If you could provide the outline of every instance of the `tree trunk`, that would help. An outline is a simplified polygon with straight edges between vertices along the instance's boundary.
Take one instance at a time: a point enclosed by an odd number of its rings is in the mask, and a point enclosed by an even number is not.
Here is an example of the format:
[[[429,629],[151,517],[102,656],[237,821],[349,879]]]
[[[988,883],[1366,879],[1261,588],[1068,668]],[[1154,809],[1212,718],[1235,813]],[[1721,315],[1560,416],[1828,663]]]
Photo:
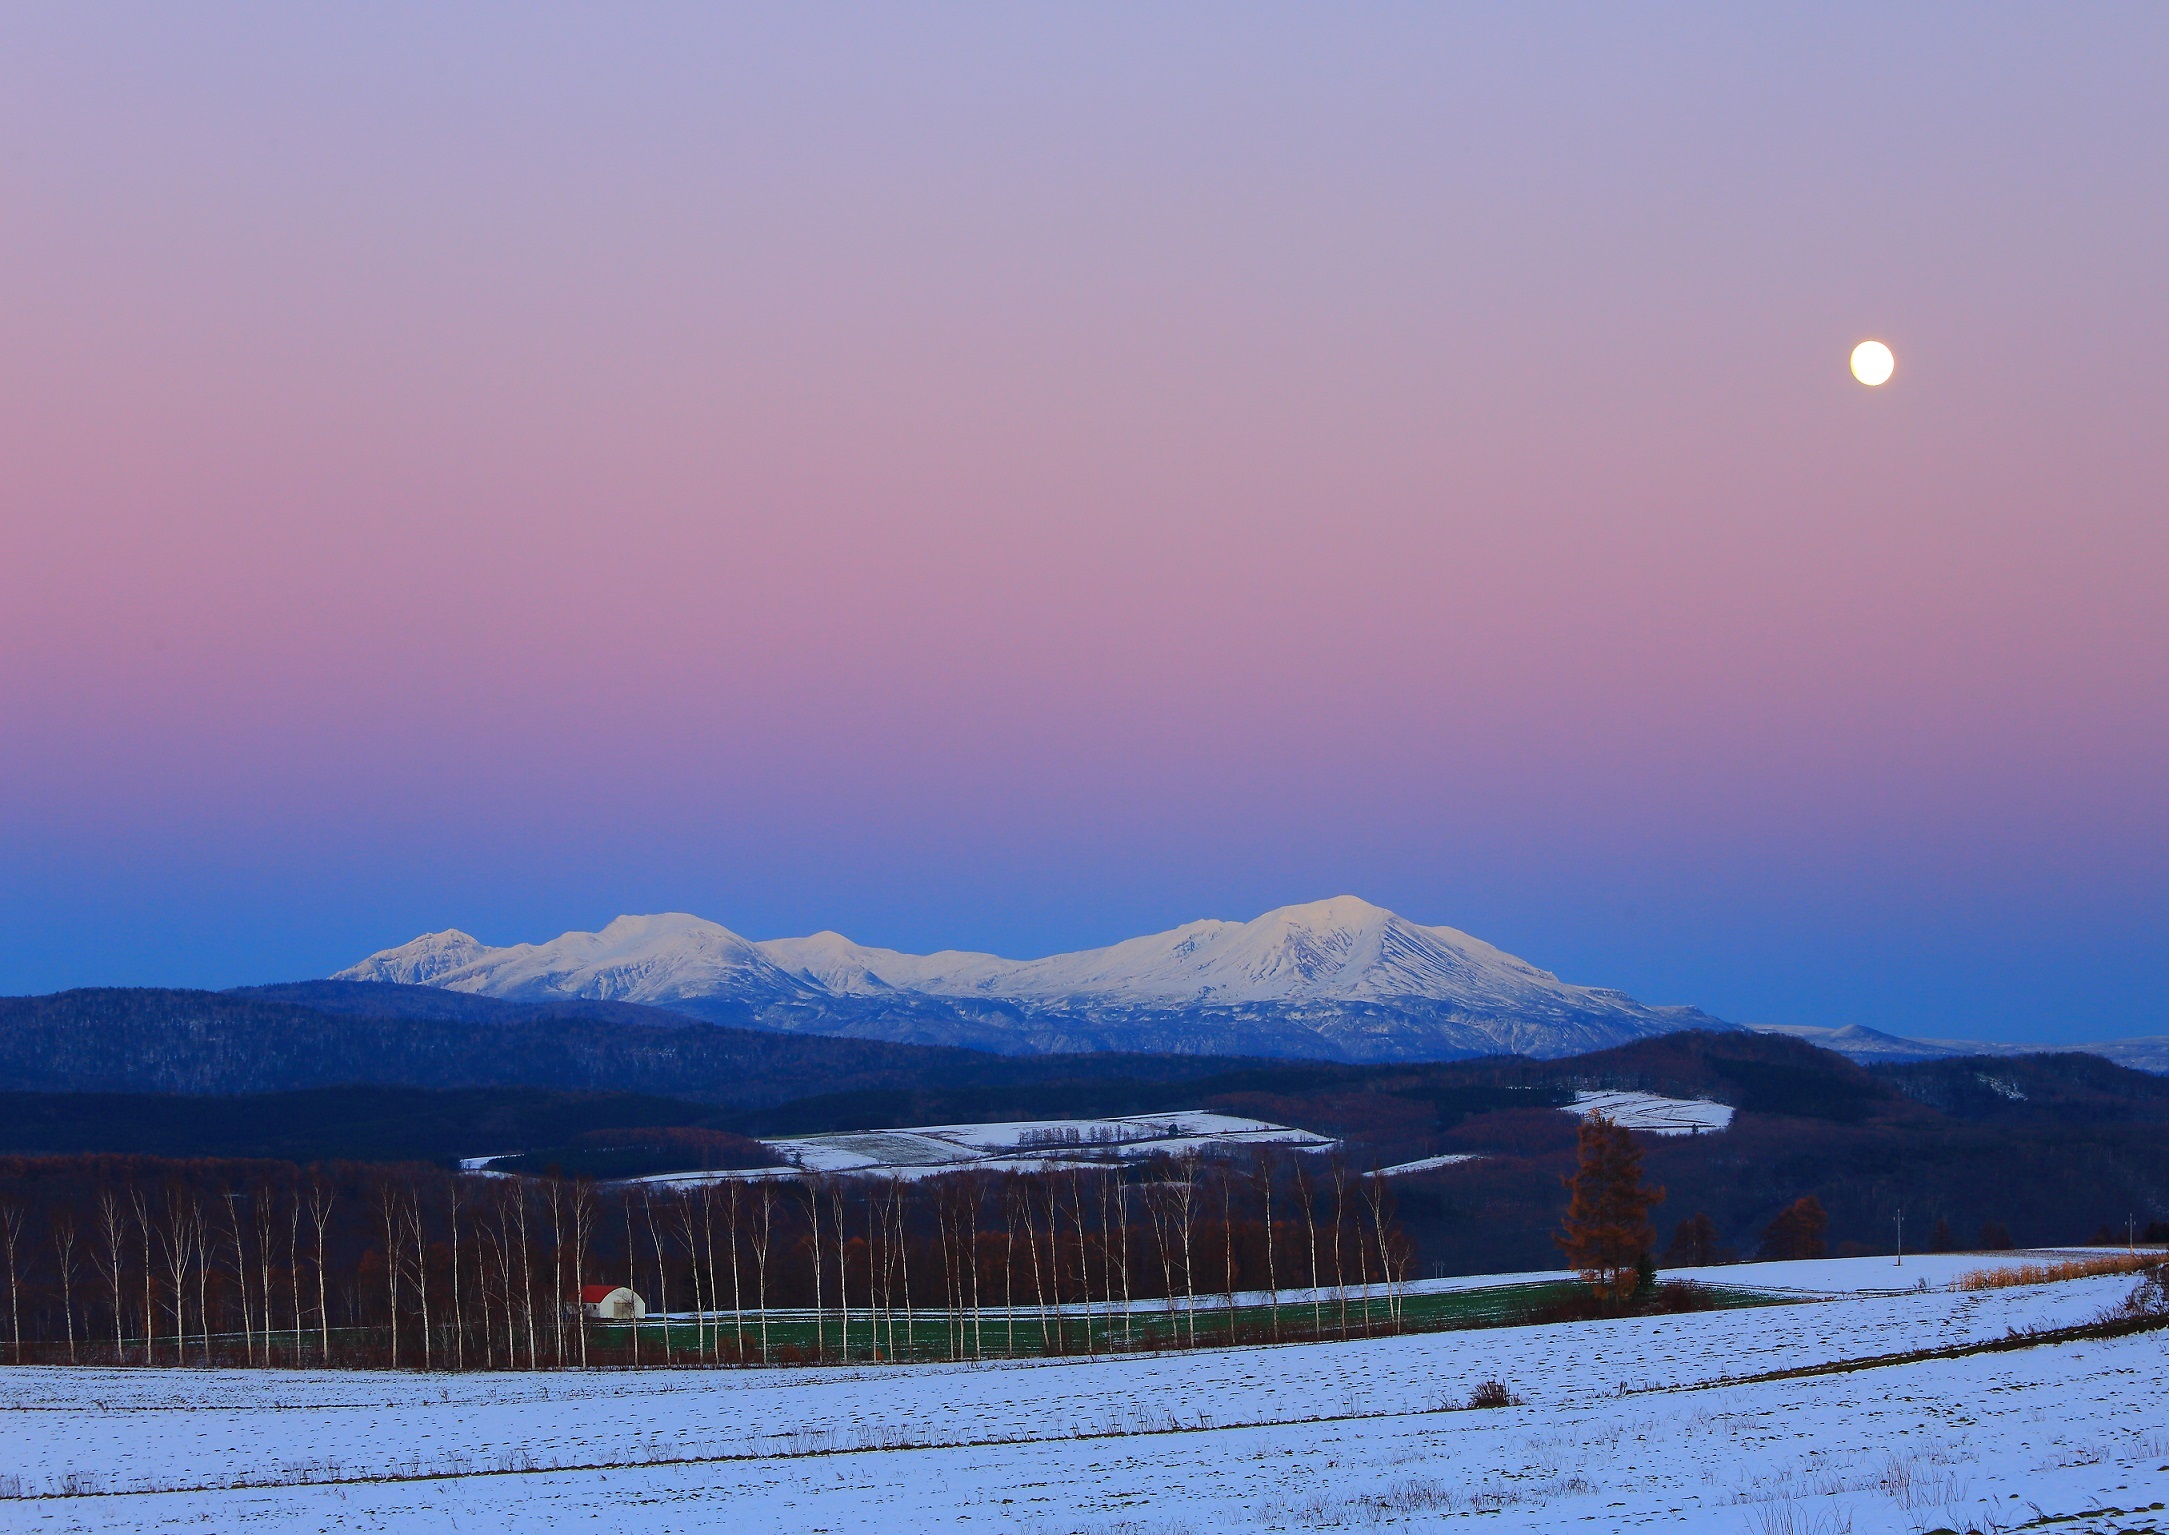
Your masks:
[[[1308,1280],[1313,1314],[1313,1338],[1322,1337],[1322,1313],[1318,1271],[1318,1250],[1315,1215],[1315,1198],[1303,1163],[1299,1161],[1295,1164],[1297,1193],[1305,1215],[1309,1252]]]
[[[459,1232],[459,1183],[456,1171],[447,1181],[448,1224],[449,1228],[451,1301],[453,1319],[454,1369],[464,1373],[464,1319]]]
[[[554,1363],[561,1369],[566,1361],[565,1327],[567,1296],[564,1274],[564,1257],[565,1241],[563,1200],[564,1192],[561,1179],[552,1176],[547,1183],[551,1225],[552,1249],[552,1293],[551,1308]]]
[[[900,1181],[893,1187],[893,1201],[896,1232],[896,1251],[898,1256],[905,1317],[905,1358],[915,1355],[914,1315],[909,1272],[908,1186]]]
[[[745,1354],[740,1255],[740,1184],[734,1181],[728,1186],[730,1191],[727,1209],[727,1232],[729,1240],[729,1254],[733,1284],[734,1350],[738,1363],[743,1363]]]
[[[1344,1218],[1346,1171],[1345,1161],[1336,1152],[1330,1168],[1334,1198],[1332,1229],[1332,1253],[1336,1274],[1336,1297],[1339,1315],[1339,1333],[1344,1340],[1348,1334],[1347,1291],[1343,1258],[1342,1227]]]
[[[575,1294],[585,1282],[587,1253],[596,1216],[593,1186],[583,1181],[575,1184],[573,1196],[574,1242],[573,1264]],[[577,1313],[580,1347],[580,1362],[584,1369],[588,1363],[588,1328],[584,1308]]]
[[[315,1237],[315,1261],[320,1327],[320,1362],[329,1366],[329,1321],[327,1287],[326,1235],[332,1200],[331,1194],[318,1182],[312,1181],[310,1197],[310,1211]]]
[[[130,1201],[142,1239],[144,1286],[144,1338],[146,1366],[155,1365],[154,1340],[155,1330],[153,1250],[153,1229],[146,1197],[140,1189],[131,1188]]]
[[[389,1309],[389,1334],[390,1368],[398,1368],[399,1348],[398,1306],[402,1245],[396,1190],[390,1184],[379,1187],[380,1213],[386,1236],[386,1262],[385,1267]]]
[[[658,1299],[662,1316],[662,1336],[666,1367],[673,1362],[669,1317],[670,1313],[667,1285],[667,1266],[660,1233],[655,1220],[651,1193],[643,1187],[642,1196],[643,1211],[657,1265]]]
[[[222,1187],[219,1194],[228,1214],[233,1268],[236,1276],[244,1337],[245,1357],[251,1366],[256,1362],[248,1280],[248,1269],[241,1222],[238,1218],[238,1192],[229,1187]]]
[[[815,1331],[814,1356],[817,1360],[824,1356],[825,1342],[823,1310],[824,1292],[821,1247],[820,1197],[821,1187],[818,1179],[803,1181],[800,1185],[805,1195],[812,1243],[813,1313]]]
[[[1044,1279],[1042,1274],[1035,1219],[1033,1214],[1031,1185],[1028,1180],[1022,1187],[1022,1203],[1026,1229],[1026,1241],[1031,1254],[1037,1304],[1042,1329],[1041,1354],[1053,1353]]]
[[[761,1185],[761,1217],[760,1238],[756,1248],[757,1274],[757,1296],[760,1318],[760,1342],[762,1363],[767,1364],[770,1360],[769,1318],[767,1300],[767,1278],[769,1250],[773,1232],[774,1185],[764,1179]]]
[[[73,1306],[73,1286],[75,1274],[75,1251],[78,1235],[73,1213],[64,1208],[49,1218],[57,1259],[70,1365],[78,1363]]]
[[[538,1335],[534,1314],[534,1285],[532,1248],[529,1229],[528,1189],[522,1184],[515,1186],[513,1201],[518,1223],[521,1282],[521,1312],[526,1339],[529,1368],[539,1368]]]
[[[123,1243],[125,1216],[119,1199],[111,1189],[100,1189],[98,1203],[99,1228],[104,1254],[102,1261],[93,1255],[105,1279],[113,1314],[113,1362],[118,1365],[124,1362],[123,1324],[124,1306],[124,1254]]]
[[[259,1290],[262,1302],[261,1323],[262,1327],[264,1366],[272,1365],[272,1331],[273,1309],[270,1258],[275,1230],[275,1196],[267,1186],[259,1183],[250,1197],[258,1246]]]
[[[432,1369],[433,1363],[430,1314],[427,1283],[427,1245],[418,1185],[410,1183],[407,1193],[407,1216],[413,1249],[413,1270],[419,1310],[422,1362],[425,1373]]]
[[[846,1202],[841,1184],[831,1189],[831,1206],[835,1231],[838,1261],[839,1327],[839,1361],[848,1362],[848,1328],[849,1316],[848,1293],[848,1250],[846,1228]]]

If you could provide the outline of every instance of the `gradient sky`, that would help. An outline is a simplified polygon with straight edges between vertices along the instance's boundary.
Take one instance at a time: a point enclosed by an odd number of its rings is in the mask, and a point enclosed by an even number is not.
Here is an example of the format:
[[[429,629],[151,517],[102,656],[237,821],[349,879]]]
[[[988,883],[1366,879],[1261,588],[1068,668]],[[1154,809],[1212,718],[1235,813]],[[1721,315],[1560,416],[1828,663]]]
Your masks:
[[[757,938],[835,927],[865,942],[1033,955],[1344,892],[1477,933],[1572,979],[1746,1019],[2047,1041],[2169,1030],[2169,8],[1394,8],[108,7],[74,3],[0,9],[0,992],[103,983],[225,985],[318,974],[429,928],[511,943],[642,911],[689,909]],[[1896,348],[1896,380],[1871,393],[1844,366],[1864,335]]]

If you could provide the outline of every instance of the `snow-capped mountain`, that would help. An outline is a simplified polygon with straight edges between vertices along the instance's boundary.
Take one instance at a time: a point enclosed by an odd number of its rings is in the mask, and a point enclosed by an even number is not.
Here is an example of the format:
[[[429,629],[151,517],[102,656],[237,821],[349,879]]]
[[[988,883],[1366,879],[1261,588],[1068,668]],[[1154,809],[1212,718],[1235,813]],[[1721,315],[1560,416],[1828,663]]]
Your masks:
[[[1846,1056],[1863,1064],[1986,1056],[2016,1056],[2043,1053],[2081,1053],[2094,1055],[2131,1069],[2169,1075],[2169,1036],[2147,1036],[2073,1044],[2035,1042],[2018,1044],[1977,1040],[1925,1039],[1896,1036],[1855,1023],[1836,1028],[1804,1025],[1748,1024],[1753,1031],[1788,1036]]]
[[[695,999],[725,999],[754,1003],[817,998],[825,993],[783,972],[755,945],[718,924],[685,914],[618,917],[599,932],[569,932],[547,943],[490,947],[455,929],[421,936],[397,948],[383,951],[336,975],[332,979],[421,984],[515,1000],[581,999],[623,1001],[663,1006]]]
[[[642,1002],[730,1023],[1017,1051],[1122,1049],[1358,1059],[1436,1059],[1495,1052],[1562,1056],[1682,1028],[1731,1027],[1691,1008],[1651,1008],[1615,991],[1576,986],[1455,928],[1422,926],[1353,896],[1276,909],[1250,922],[1204,920],[1103,948],[1022,961],[957,950],[919,956],[860,945],[834,932],[754,943],[712,922],[682,914],[618,918],[599,933],[568,933],[547,943],[492,948],[452,929],[374,955],[334,978],[429,985],[521,1000],[581,998]]]
[[[866,993],[888,988],[937,995],[1051,1003],[1082,1001],[1128,1005],[1234,1005],[1271,1002],[1421,998],[1505,1008],[1572,996],[1578,1004],[1605,1009],[1629,999],[1574,986],[1455,928],[1421,926],[1351,895],[1279,909],[1246,923],[1206,920],[1102,948],[1022,962],[955,950],[921,957],[856,945],[832,932],[756,945],[782,968],[832,991]]]

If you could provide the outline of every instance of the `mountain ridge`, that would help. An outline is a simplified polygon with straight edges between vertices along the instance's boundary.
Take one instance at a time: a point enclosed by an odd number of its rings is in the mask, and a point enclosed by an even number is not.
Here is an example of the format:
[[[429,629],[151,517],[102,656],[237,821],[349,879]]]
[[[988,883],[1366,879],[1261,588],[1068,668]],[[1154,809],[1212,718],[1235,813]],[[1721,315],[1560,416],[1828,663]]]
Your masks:
[[[1650,1007],[1617,990],[1575,985],[1456,928],[1423,926],[1352,895],[1272,910],[1248,922],[1207,919],[1098,948],[1021,961],[959,949],[920,955],[861,945],[834,931],[757,942],[686,912],[618,917],[597,932],[569,932],[546,942],[492,947],[455,928],[423,935],[338,972],[333,981],[422,985],[522,1002],[580,999],[660,1007],[734,1025],[1026,1053],[1121,1050],[1304,1057],[1360,1061],[1451,1059],[1504,1052],[1559,1057],[1679,1030],[1736,1027],[1691,1007]]]
[[[1794,1038],[1843,1055],[1862,1064],[1919,1062],[1986,1057],[2019,1057],[2036,1055],[2081,1054],[2096,1056],[2122,1066],[2152,1074],[2169,1074],[2169,1036],[2157,1035],[2073,1044],[2047,1043],[2007,1043],[1973,1040],[1902,1037],[1859,1024],[1831,1027],[1808,1025],[1748,1024],[1754,1032]]]

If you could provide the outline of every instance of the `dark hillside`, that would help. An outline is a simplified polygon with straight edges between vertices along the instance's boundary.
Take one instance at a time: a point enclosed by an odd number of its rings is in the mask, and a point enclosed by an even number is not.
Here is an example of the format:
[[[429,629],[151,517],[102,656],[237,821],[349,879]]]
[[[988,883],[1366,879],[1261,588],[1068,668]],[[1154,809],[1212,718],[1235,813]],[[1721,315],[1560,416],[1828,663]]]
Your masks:
[[[1938,1117],[1841,1056],[1782,1037],[1699,1031],[1667,1036],[1557,1062],[1504,1057],[1424,1065],[1357,1066],[1317,1062],[1265,1062],[1178,1081],[1104,1077],[826,1094],[746,1112],[718,1114],[713,1122],[747,1134],[778,1135],[913,1125],[1205,1109],[1286,1123],[1351,1140],[1365,1161],[1388,1165],[1445,1152],[1507,1153],[1521,1156],[1571,1152],[1575,1121],[1558,1111],[1578,1089],[1638,1089],[1675,1097],[1709,1096],[1755,1114],[1822,1124],[1917,1124]]]
[[[579,1017],[390,1018],[328,1013],[282,1001],[198,992],[105,991],[0,1001],[0,1080],[25,1091],[0,1103],[0,1149],[385,1158],[552,1152],[593,1131],[646,1125],[743,1135],[1196,1109],[1251,1115],[1346,1138],[1359,1164],[1386,1166],[1444,1152],[1476,1152],[1481,1160],[1397,1180],[1404,1222],[1429,1267],[1464,1272],[1550,1266],[1576,1120],[1560,1110],[1578,1089],[1621,1088],[1725,1101],[1739,1112],[1724,1133],[1646,1140],[1650,1175],[1671,1191],[1657,1215],[1662,1236],[1691,1214],[1708,1213],[1724,1245],[1751,1257],[1774,1215],[1806,1194],[1825,1205],[1830,1249],[1890,1250],[1902,1204],[1910,1247],[1927,1246],[1940,1222],[1949,1242],[1969,1247],[2000,1226],[2018,1243],[2068,1243],[2169,1217],[2169,1082],[2080,1055],[1864,1067],[1796,1040],[1743,1033],[1679,1033],[1561,1062],[1510,1058],[1372,1066],[1180,1056],[1015,1056],[703,1025],[660,1027]]]
[[[90,1153],[188,1158],[265,1158],[290,1161],[435,1162],[563,1142],[599,1128],[684,1125],[712,1111],[711,1107],[676,1099],[617,1093],[569,1093],[527,1088],[437,1090],[374,1086],[349,1086],[236,1097],[130,1094],[0,1093],[0,1154],[56,1155]]]
[[[1972,1249],[2001,1232],[2020,1245],[2073,1244],[2169,1216],[2169,1083],[2089,1056],[2060,1055],[1862,1067],[1795,1041],[1683,1034],[1559,1063],[1530,1063],[1539,1076],[1594,1087],[1634,1086],[1675,1097],[1701,1092],[1740,1110],[1721,1135],[1645,1137],[1647,1175],[1669,1192],[1656,1217],[1662,1239],[1693,1213],[1706,1213],[1737,1257],[1753,1258],[1768,1222],[1797,1198],[1813,1194],[1829,1213],[1828,1250],[1893,1252],[1901,1207],[1909,1250],[1928,1248],[1940,1227],[1949,1246]],[[1442,1137],[1446,1149],[1487,1152],[1484,1160],[1406,1179],[1401,1186],[1403,1217],[1429,1262],[1452,1272],[1554,1265],[1561,1178],[1572,1168],[1572,1140],[1559,1132],[1545,1145],[1540,1118],[1520,1137],[1501,1133],[1503,1116],[1473,1119]],[[1499,1070],[1519,1076],[1522,1062]]]
[[[631,1024],[656,1028],[684,1028],[702,1022],[684,1013],[632,1003],[578,999],[548,1002],[517,1002],[432,987],[376,982],[317,980],[228,989],[220,995],[246,1000],[294,1004],[322,1013],[389,1018],[411,1018],[503,1023],[577,1019]]]
[[[2009,1123],[2095,1124],[2105,1121],[2169,1123],[2169,1078],[2120,1066],[2094,1055],[2061,1052],[2012,1057],[1969,1057],[1869,1067],[1875,1078],[1911,1099],[1956,1119]]]
[[[968,1050],[701,1025],[658,1028],[577,1017],[546,1017],[509,1021],[331,1014],[292,1004],[210,992],[150,989],[100,989],[0,1000],[0,1081],[17,1090],[232,1095],[354,1084],[436,1087],[526,1087],[653,1094],[749,1108],[832,1091],[1029,1082],[1097,1074],[1176,1080],[1227,1070],[1231,1062],[1203,1057],[1111,1056],[1013,1057]]]
[[[1581,1089],[1630,1089],[1681,1098],[1708,1097],[1747,1112],[1843,1122],[1912,1115],[1902,1095],[1845,1057],[1790,1038],[1742,1032],[1691,1031],[1651,1038],[1592,1054],[1553,1061],[1470,1062],[1465,1069],[1500,1081]]]

